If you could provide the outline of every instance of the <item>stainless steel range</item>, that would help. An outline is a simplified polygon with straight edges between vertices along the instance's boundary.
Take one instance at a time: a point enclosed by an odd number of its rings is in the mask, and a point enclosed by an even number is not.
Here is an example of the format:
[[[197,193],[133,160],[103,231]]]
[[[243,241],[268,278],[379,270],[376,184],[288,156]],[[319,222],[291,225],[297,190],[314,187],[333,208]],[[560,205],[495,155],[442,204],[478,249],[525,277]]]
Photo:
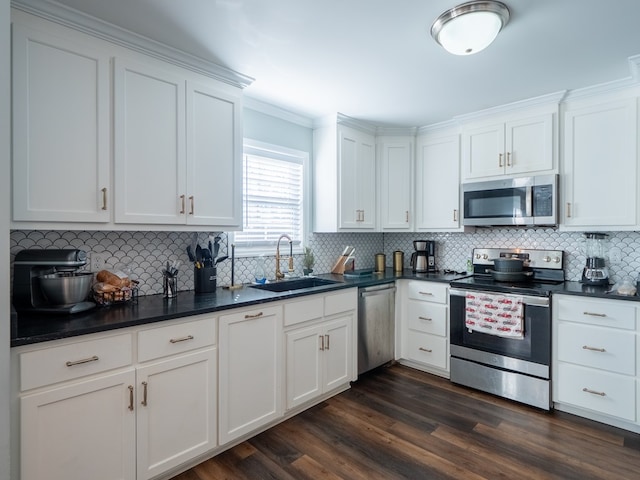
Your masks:
[[[473,250],[473,276],[451,282],[450,297],[450,351],[451,381],[547,410],[551,408],[550,369],[551,363],[551,293],[562,288],[564,280],[564,252],[556,250],[510,249],[491,248]],[[503,273],[494,271],[494,259],[512,259],[522,259],[521,271]]]

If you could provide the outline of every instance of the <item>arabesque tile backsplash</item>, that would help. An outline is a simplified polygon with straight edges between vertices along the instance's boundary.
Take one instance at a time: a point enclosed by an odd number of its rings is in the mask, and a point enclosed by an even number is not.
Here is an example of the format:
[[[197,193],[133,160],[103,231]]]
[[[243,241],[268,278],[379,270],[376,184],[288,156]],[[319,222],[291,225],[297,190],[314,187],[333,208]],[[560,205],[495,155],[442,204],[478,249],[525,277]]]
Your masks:
[[[559,232],[553,229],[532,229],[500,228],[479,230],[473,233],[360,233],[312,234],[306,243],[313,249],[316,260],[314,271],[318,273],[328,273],[346,245],[354,245],[356,249],[356,268],[374,267],[374,254],[382,252],[386,254],[387,266],[391,266],[393,250],[405,251],[405,268],[409,267],[410,254],[413,250],[412,241],[416,239],[428,239],[437,241],[436,264],[439,269],[465,270],[467,261],[474,247],[513,247],[565,250],[566,279],[579,280],[585,260],[582,233]],[[96,231],[27,231],[17,230],[11,232],[11,257],[24,248],[77,248],[106,254],[107,267],[129,267],[132,278],[140,280],[140,291],[142,295],[162,293],[162,269],[168,260],[179,259],[182,263],[178,286],[179,290],[193,290],[193,273],[186,252],[186,246],[191,242],[192,232],[118,232]],[[640,272],[640,232],[611,232],[609,240],[612,257],[620,257],[620,262],[609,261],[612,282],[616,282],[628,276],[635,280]],[[248,283],[252,281],[257,257],[238,257],[235,263],[235,283]],[[227,260],[218,265],[218,286],[230,285],[231,280],[231,262]],[[267,276],[272,278],[275,271],[275,253],[264,257]],[[294,255],[296,274],[302,274],[301,255]],[[210,232],[198,233],[200,245],[206,245]],[[227,254],[227,244],[223,241],[219,256]]]

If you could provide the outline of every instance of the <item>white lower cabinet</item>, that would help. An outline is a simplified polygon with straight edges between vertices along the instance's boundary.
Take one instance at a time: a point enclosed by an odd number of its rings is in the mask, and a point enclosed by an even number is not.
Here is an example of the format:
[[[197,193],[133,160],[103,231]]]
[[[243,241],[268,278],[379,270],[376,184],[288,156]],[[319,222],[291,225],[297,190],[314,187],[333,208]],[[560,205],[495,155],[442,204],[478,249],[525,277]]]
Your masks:
[[[61,340],[15,350],[13,356],[18,369],[16,374],[20,412],[20,468],[13,478],[24,480],[94,480],[140,480],[155,477],[212,449],[217,445],[216,414],[216,318],[205,315],[189,321],[174,321],[160,327],[131,329],[119,334],[98,334],[76,341]]]
[[[640,382],[636,357],[638,349],[638,308],[634,302],[560,295],[553,295],[553,371],[552,386],[555,408],[640,433],[638,386]]]
[[[264,307],[221,316],[219,330],[220,341],[219,354],[219,438],[222,445],[275,420],[283,415],[282,400],[282,338],[283,334],[282,307],[264,306]]]
[[[348,385],[350,381],[356,379],[356,345],[355,334],[358,296],[356,288],[322,295],[313,295],[285,305],[286,389],[286,406],[288,410],[297,407],[320,397],[324,394]]]
[[[438,375],[449,378],[449,320],[448,297],[448,284],[415,280],[398,281],[400,299],[399,306],[399,330],[396,335],[400,340],[399,350],[401,363]]]
[[[26,394],[20,397],[21,470],[19,479],[24,480],[62,480],[79,479],[106,480],[135,480],[136,447],[135,442],[136,425],[133,386],[135,382],[135,372],[132,367],[122,371],[62,386],[56,386],[31,394]]]

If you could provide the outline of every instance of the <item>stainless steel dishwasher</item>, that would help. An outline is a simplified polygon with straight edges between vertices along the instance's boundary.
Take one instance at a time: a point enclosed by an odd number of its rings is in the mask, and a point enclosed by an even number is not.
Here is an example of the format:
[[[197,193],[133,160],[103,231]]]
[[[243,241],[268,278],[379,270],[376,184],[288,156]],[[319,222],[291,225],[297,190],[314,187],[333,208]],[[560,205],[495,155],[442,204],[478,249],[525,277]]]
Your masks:
[[[385,284],[359,288],[358,313],[358,375],[394,360],[395,332],[395,293],[396,289],[394,283]]]

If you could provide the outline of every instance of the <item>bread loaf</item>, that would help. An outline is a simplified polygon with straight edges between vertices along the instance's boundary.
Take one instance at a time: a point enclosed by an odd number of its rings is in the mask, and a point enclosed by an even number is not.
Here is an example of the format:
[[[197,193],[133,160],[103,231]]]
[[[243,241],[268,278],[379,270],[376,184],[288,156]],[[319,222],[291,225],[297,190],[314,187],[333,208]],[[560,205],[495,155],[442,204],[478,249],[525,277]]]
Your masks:
[[[128,286],[130,282],[129,282],[128,278],[122,278],[115,274],[107,270],[101,270],[96,274],[96,278],[98,282],[100,282],[114,286],[119,288],[123,287]]]

